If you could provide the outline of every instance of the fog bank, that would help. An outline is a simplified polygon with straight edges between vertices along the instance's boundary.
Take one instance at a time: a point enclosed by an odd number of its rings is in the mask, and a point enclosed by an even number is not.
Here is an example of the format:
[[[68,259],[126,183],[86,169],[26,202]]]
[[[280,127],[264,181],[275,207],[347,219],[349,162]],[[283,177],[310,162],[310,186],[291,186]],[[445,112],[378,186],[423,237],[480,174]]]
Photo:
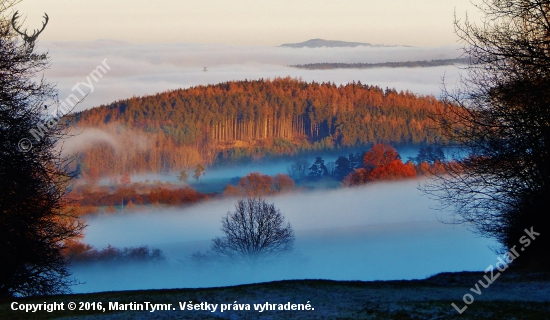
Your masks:
[[[293,226],[296,234],[295,250],[288,256],[254,267],[238,265],[198,265],[188,258],[194,251],[208,249],[212,238],[220,235],[221,217],[234,206],[235,200],[229,199],[204,203],[187,208],[154,210],[150,212],[110,216],[96,216],[89,219],[85,242],[100,248],[109,244],[119,247],[146,245],[162,249],[167,257],[166,263],[159,264],[107,267],[99,265],[74,269],[76,278],[87,283],[73,288],[77,292],[161,288],[222,286],[256,282],[289,279],[380,280],[421,278],[443,271],[484,270],[496,257],[487,247],[496,244],[490,240],[476,237],[464,227],[442,224],[437,219],[447,219],[450,214],[431,209],[436,203],[419,194],[417,180],[397,183],[382,183],[354,189],[343,189],[296,194],[270,198]]]

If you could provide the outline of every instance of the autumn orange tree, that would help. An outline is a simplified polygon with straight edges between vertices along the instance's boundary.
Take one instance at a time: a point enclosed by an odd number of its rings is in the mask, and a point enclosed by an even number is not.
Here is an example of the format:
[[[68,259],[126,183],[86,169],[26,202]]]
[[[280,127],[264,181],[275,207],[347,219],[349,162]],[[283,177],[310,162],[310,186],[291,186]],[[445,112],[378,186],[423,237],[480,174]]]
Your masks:
[[[126,172],[127,173],[124,173],[120,179],[120,183],[124,185],[129,185],[131,182],[131,178],[130,174]]]
[[[392,146],[383,144],[376,144],[366,153],[363,159],[363,167],[355,170],[345,177],[343,181],[344,185],[351,186],[366,184],[368,182],[384,180],[396,180],[416,177],[417,173],[416,167],[413,163],[409,162],[406,164],[403,163],[397,151]]]
[[[387,165],[396,160],[401,159],[398,153],[392,146],[384,144],[376,144],[367,152],[363,158],[363,165],[367,170],[371,170],[375,168]]]
[[[295,188],[295,183],[294,181],[289,175],[285,174],[276,174],[274,178],[274,188],[276,189],[278,193],[285,193],[290,191]]]
[[[408,178],[413,178],[417,176],[416,168],[414,164],[410,162],[405,164],[399,159],[390,162],[384,165],[375,168],[368,173],[368,181],[391,180],[398,180]]]
[[[258,172],[253,172],[240,179],[237,186],[229,185],[224,190],[224,196],[239,197],[249,197],[256,198],[274,194],[287,192],[293,189],[295,185],[294,180],[285,174],[278,174],[274,177],[262,174]]]

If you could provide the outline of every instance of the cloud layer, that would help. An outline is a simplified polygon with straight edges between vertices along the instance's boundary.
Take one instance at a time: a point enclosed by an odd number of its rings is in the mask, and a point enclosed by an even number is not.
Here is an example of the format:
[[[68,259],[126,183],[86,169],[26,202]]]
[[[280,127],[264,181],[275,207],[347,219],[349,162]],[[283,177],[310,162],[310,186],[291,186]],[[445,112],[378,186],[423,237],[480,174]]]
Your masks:
[[[52,68],[45,73],[46,77],[58,84],[61,100],[78,91],[70,91],[77,83],[86,81],[86,77],[105,59],[110,68],[99,81],[93,83],[94,89],[75,110],[77,111],[122,99],[193,86],[211,84],[234,80],[269,78],[290,76],[309,81],[343,84],[354,81],[385,87],[394,87],[400,90],[409,90],[415,93],[439,96],[443,76],[449,84],[453,85],[458,77],[458,68],[451,66],[428,68],[405,68],[306,70],[288,67],[287,65],[325,62],[364,63],[442,59],[459,57],[460,53],[457,47],[411,48],[405,47],[374,48],[368,47],[344,48],[303,48],[299,49],[261,46],[239,46],[200,44],[134,44],[118,41],[103,40],[86,42],[41,42],[39,48],[49,51],[52,58]],[[208,72],[203,72],[203,67],[207,67]]]

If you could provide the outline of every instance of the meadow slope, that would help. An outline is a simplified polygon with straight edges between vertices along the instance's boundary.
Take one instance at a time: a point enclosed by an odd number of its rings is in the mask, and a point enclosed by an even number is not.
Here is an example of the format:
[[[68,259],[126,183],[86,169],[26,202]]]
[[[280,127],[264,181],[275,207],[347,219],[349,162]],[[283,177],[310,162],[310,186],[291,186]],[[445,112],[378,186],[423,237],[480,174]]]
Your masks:
[[[140,311],[95,312],[89,311],[24,313],[9,310],[11,301],[5,301],[0,304],[0,318],[5,319],[158,319],[490,319],[548,319],[550,315],[550,275],[506,271],[491,285],[485,289],[480,286],[481,296],[474,293],[469,289],[485,275],[480,272],[442,273],[423,280],[357,282],[314,280],[281,281],[257,284],[215,288],[135,291],[110,292],[76,295],[21,299],[14,300],[21,303],[66,302],[102,302],[107,308],[110,302],[128,303],[132,302],[171,303],[175,310],[154,312]],[[232,303],[250,304],[252,311],[225,311],[221,314],[219,305],[216,312],[204,311],[180,311],[179,302],[190,302],[197,303],[206,302],[214,304]],[[266,301],[277,304],[296,303],[305,304],[309,302],[314,310],[308,311],[254,311],[254,304],[265,304]],[[465,305],[461,298],[467,293],[473,294],[475,300],[461,316],[451,305],[452,302],[461,308]]]

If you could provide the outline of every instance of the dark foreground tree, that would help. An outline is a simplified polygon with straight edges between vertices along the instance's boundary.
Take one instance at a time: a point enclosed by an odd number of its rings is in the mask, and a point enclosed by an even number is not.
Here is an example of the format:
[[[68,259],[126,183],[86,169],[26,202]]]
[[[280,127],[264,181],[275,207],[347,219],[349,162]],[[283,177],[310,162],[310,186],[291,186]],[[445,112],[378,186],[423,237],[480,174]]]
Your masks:
[[[458,89],[452,92],[446,92],[447,112],[440,122],[451,140],[462,146],[468,156],[454,165],[447,167],[447,175],[440,175],[435,183],[426,187],[426,191],[442,200],[445,205],[454,207],[456,213],[454,222],[471,224],[479,234],[496,238],[505,248],[522,247],[518,240],[526,235],[525,228],[541,234],[530,245],[519,252],[521,256],[513,262],[519,266],[550,270],[550,256],[547,251],[550,246],[550,24],[550,0],[483,0],[479,6],[486,16],[481,26],[468,22],[455,21],[457,33],[465,45],[465,53],[471,60],[467,75]]]
[[[40,72],[49,67],[48,55],[35,52],[34,43],[36,37],[22,41],[11,25],[12,14],[7,13],[16,1],[0,1],[0,204],[0,296],[23,296],[66,292],[70,283],[66,262],[61,253],[64,241],[80,234],[83,226],[69,211],[63,197],[70,177],[66,170],[67,162],[62,160],[58,146],[59,139],[63,138],[63,125],[55,125],[59,118],[49,117],[44,107],[56,102],[56,89],[41,77]],[[41,129],[43,134],[37,139],[31,135],[31,130]]]
[[[241,260],[252,263],[259,260],[259,259],[291,251],[293,247],[294,239],[294,233],[290,223],[285,224],[284,217],[278,209],[272,204],[267,203],[264,199],[248,198],[237,202],[235,211],[226,215],[222,220],[222,229],[224,236],[213,239],[212,251],[225,257],[234,260]]]

